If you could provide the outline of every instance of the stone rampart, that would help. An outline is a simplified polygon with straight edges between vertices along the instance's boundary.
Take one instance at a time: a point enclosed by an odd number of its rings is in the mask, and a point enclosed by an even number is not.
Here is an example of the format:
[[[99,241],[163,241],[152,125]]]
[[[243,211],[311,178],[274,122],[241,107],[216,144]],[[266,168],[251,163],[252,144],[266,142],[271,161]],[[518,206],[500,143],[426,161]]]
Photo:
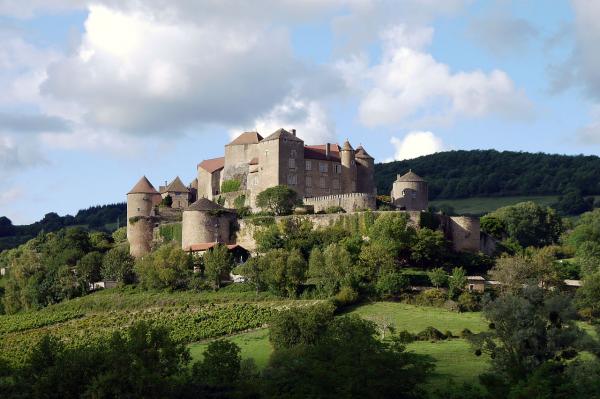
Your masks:
[[[341,207],[347,212],[354,212],[367,209],[376,210],[376,198],[374,194],[364,193],[349,193],[347,194],[341,194],[316,197],[304,198],[303,202],[306,205],[314,206],[315,212],[324,211],[328,208],[335,207]]]

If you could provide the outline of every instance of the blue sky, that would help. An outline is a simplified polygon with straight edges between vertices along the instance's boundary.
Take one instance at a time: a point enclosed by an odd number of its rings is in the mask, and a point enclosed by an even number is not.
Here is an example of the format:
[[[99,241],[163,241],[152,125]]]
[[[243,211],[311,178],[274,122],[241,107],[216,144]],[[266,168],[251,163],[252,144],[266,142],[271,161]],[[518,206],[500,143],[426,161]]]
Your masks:
[[[265,136],[280,127],[293,128],[309,143],[349,140],[355,145],[362,143],[378,161],[403,159],[450,149],[489,149],[596,155],[600,154],[600,57],[595,50],[600,36],[600,4],[591,0],[537,1],[413,0],[233,1],[210,2],[150,0],[144,1],[86,0],[0,1],[0,184],[0,215],[7,215],[15,224],[30,223],[53,211],[63,215],[91,205],[125,201],[125,193],[144,174],[157,186],[179,174],[186,183],[195,178],[197,162],[221,155],[224,146],[236,133],[256,129]]]

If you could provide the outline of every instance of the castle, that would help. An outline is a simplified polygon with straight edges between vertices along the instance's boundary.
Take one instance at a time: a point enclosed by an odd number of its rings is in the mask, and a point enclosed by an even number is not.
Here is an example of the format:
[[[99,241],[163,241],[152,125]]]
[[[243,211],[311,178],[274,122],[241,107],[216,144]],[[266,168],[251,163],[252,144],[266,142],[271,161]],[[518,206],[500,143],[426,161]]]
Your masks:
[[[186,187],[179,177],[156,190],[145,176],[127,193],[127,233],[131,254],[136,257],[142,256],[151,250],[152,243],[156,238],[155,229],[162,224],[181,221],[182,246],[186,251],[198,244],[220,242],[230,244],[238,242],[239,237],[244,236],[234,208],[242,204],[256,210],[256,195],[268,188],[284,184],[294,190],[305,205],[318,212],[334,207],[340,207],[349,212],[377,210],[376,189],[374,179],[374,160],[361,145],[355,150],[347,139],[342,146],[328,143],[321,145],[307,146],[296,134],[295,130],[288,131],[281,129],[264,138],[257,132],[245,132],[225,146],[224,157],[204,160],[197,165],[197,178]],[[410,170],[394,182],[391,194],[392,203],[399,211],[408,212],[415,223],[420,224],[417,216],[428,209],[428,190],[426,181]],[[479,251],[479,221],[472,218],[449,218],[439,214],[439,224],[449,239],[453,241],[457,250]],[[170,197],[169,204],[165,204],[166,197]]]

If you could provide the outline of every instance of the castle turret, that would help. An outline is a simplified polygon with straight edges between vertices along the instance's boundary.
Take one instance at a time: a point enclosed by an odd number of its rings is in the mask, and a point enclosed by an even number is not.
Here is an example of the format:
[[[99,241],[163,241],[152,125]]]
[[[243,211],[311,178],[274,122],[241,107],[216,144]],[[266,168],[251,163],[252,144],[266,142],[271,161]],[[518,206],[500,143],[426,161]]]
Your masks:
[[[355,152],[347,139],[340,151],[341,164],[342,168],[342,185],[344,193],[352,193],[357,191],[357,170],[356,165]]]
[[[143,256],[151,250],[154,222],[153,218],[154,214],[154,206],[160,202],[161,196],[144,175],[133,188],[127,194],[127,236],[130,247],[130,254],[135,257]]]
[[[427,210],[428,206],[428,186],[425,180],[410,170],[409,172],[402,176],[398,175],[397,180],[394,182],[391,194],[391,198],[394,205],[402,210],[413,211],[420,211]]]
[[[374,163],[374,158],[368,154],[362,146],[359,146],[356,151],[355,156],[357,167],[357,191],[363,193],[376,194],[376,189],[374,181],[374,174],[375,168]]]
[[[185,251],[192,245],[196,244],[216,242],[225,243],[231,243],[231,225],[235,218],[235,213],[222,207],[216,203],[205,198],[201,198],[183,211],[182,228],[182,247]]]

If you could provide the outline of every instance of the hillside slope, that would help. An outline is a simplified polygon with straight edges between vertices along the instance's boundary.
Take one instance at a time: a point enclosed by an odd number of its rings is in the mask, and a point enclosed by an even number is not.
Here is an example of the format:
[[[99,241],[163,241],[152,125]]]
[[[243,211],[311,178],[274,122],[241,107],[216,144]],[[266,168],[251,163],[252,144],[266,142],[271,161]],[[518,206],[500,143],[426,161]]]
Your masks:
[[[579,155],[575,156],[490,150],[478,150],[464,151],[460,150],[437,153],[409,160],[377,164],[375,168],[375,177],[379,194],[389,194],[397,174],[402,174],[411,169],[429,182],[429,190],[430,200],[478,197],[559,195],[573,189],[580,190],[583,195],[600,194],[600,157]]]

